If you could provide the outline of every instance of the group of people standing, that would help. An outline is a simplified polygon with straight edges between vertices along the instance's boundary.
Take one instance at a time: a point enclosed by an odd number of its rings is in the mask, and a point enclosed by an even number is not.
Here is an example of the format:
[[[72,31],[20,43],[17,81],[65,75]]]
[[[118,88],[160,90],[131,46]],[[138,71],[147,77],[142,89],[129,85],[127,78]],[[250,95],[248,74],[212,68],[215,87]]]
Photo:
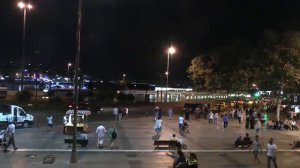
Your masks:
[[[113,110],[114,120],[117,120],[128,119],[128,113],[129,109],[126,107],[114,107]]]

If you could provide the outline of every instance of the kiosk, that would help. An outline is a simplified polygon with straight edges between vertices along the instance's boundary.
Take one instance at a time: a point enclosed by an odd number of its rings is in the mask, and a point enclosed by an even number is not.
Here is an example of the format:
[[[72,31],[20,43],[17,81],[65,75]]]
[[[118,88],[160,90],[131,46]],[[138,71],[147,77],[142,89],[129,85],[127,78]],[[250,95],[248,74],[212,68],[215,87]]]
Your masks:
[[[88,118],[87,116],[91,115],[91,111],[89,110],[77,110],[77,131],[84,131],[88,132],[88,127],[87,118]],[[67,121],[64,123],[66,123],[64,127],[65,131],[65,134],[73,134],[74,115],[74,110],[72,109],[71,109],[66,112],[66,117]]]

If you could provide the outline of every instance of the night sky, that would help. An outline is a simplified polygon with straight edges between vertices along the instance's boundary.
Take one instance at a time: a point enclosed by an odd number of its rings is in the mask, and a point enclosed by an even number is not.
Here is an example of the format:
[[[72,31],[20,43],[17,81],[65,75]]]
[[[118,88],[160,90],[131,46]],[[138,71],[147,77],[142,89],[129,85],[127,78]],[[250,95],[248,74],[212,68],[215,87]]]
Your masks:
[[[191,59],[204,52],[224,44],[236,38],[255,41],[265,30],[270,29],[277,31],[300,30],[300,1],[294,0],[204,0],[83,0],[83,15],[81,37],[81,60],[80,64],[82,71],[97,77],[105,79],[121,79],[124,72],[130,80],[160,80],[159,74],[166,72],[167,56],[167,48],[172,44],[177,50],[170,60],[170,81],[187,79],[186,69],[190,64]],[[74,62],[76,50],[75,38],[77,17],[77,0],[30,0],[35,9],[28,12],[26,30],[26,63],[40,63],[63,72],[67,72],[67,62]],[[0,64],[8,61],[21,62],[22,30],[22,23],[23,17],[16,0],[0,0]]]

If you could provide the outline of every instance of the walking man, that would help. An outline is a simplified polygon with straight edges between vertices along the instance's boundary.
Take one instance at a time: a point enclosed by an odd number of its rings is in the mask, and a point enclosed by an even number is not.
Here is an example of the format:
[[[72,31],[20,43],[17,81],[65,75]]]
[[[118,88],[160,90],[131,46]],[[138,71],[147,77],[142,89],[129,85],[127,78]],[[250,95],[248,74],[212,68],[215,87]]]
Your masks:
[[[208,115],[208,122],[209,124],[213,124],[213,121],[214,117],[212,111],[210,111],[210,113]]]
[[[114,142],[117,137],[117,133],[115,127],[112,126],[112,127],[108,129],[108,135],[110,142],[110,149],[113,149],[114,146]]]
[[[184,119],[182,115],[181,114],[179,118],[178,119],[179,131],[180,133],[183,128],[184,124]]]
[[[53,119],[52,115],[48,115],[46,119],[47,119],[48,126],[49,126],[47,131],[50,132],[48,131],[52,131],[53,125]]]
[[[253,148],[254,162],[255,163],[259,164],[260,162],[259,158],[258,157],[259,150],[262,154],[262,147],[260,142],[259,141],[259,137],[257,134],[255,137],[255,141],[253,143]]]
[[[223,117],[223,123],[224,129],[228,126],[229,118],[227,114],[225,112],[225,115]]]
[[[119,108],[115,107],[113,109],[114,120],[118,120],[118,109]]]
[[[96,132],[98,139],[97,144],[100,149],[104,146],[101,145],[103,145],[104,139],[105,136],[107,131],[106,131],[105,127],[101,124],[97,127]]]
[[[9,152],[8,148],[9,148],[10,145],[12,145],[14,149],[15,150],[19,149],[15,146],[15,139],[14,141],[15,131],[15,124],[13,122],[9,122],[9,124],[6,130],[8,134],[9,138],[8,144],[6,145],[3,151],[4,152]]]
[[[277,168],[276,157],[277,149],[277,145],[273,143],[273,138],[270,138],[269,143],[267,145],[267,167],[270,168],[270,163],[272,159],[273,165],[274,163],[275,168]]]

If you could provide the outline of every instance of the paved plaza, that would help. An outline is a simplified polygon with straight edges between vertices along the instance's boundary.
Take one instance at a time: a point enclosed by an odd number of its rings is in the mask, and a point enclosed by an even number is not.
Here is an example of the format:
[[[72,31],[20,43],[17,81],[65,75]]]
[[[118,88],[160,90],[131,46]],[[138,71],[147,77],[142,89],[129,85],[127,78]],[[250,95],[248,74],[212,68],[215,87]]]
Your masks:
[[[173,162],[173,158],[169,156],[172,151],[162,150],[154,150],[153,143],[155,132],[153,128],[154,124],[153,117],[145,117],[141,118],[135,118],[119,121],[103,121],[102,124],[107,127],[113,124],[116,128],[118,134],[118,138],[116,142],[116,148],[111,150],[109,148],[108,141],[105,142],[104,148],[100,149],[96,146],[97,141],[95,129],[102,121],[89,123],[89,143],[87,148],[78,146],[77,153],[78,163],[70,165],[71,147],[64,143],[64,136],[62,132],[62,125],[55,125],[53,131],[47,132],[47,127],[43,126],[25,129],[16,129],[16,143],[19,148],[17,151],[11,151],[7,153],[0,152],[0,168],[16,168],[53,167],[58,168],[62,167],[89,168],[97,167],[132,168],[170,168]],[[300,140],[300,131],[289,131],[267,130],[263,129],[261,133],[261,141],[265,151],[259,156],[262,162],[259,166],[252,163],[253,156],[250,150],[235,149],[232,144],[239,134],[245,135],[248,132],[253,140],[256,131],[245,129],[243,125],[239,125],[237,121],[231,120],[228,127],[224,130],[221,124],[215,125],[209,125],[207,120],[202,119],[196,120],[192,118],[189,122],[189,126],[190,133],[183,137],[178,134],[177,115],[170,119],[164,116],[162,134],[160,139],[170,139],[170,134],[174,133],[188,145],[188,149],[184,151],[187,157],[189,152],[194,152],[197,154],[199,167],[220,167],[224,168],[245,167],[266,167],[266,158],[265,147],[270,137],[274,138],[279,150],[278,155],[278,163],[279,167],[300,167],[300,150],[291,148],[294,140]]]

